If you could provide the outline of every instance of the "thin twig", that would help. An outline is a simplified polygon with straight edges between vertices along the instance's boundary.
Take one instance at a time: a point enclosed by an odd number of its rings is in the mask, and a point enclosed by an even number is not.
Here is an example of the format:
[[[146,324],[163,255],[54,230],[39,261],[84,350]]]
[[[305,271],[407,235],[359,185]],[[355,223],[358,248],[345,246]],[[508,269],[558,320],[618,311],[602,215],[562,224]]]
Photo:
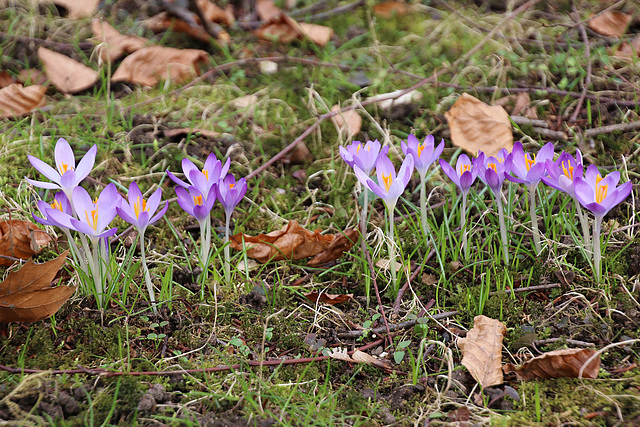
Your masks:
[[[426,264],[435,254],[435,250],[431,250],[425,259],[423,263],[416,268],[412,273],[407,281],[402,287],[399,291],[392,310],[392,316],[396,315],[400,308],[402,298],[404,294],[411,284],[415,279],[422,271],[422,266]]]
[[[640,121],[633,121],[635,122],[616,124],[589,129],[585,130],[584,135],[586,137],[590,137],[601,134],[606,134],[612,132],[623,131],[627,131],[636,129],[640,128]]]
[[[545,285],[539,285],[521,288],[509,289],[503,290],[493,291],[489,293],[490,297],[492,295],[508,293],[514,293],[527,292],[557,288],[563,286],[559,283],[552,283]]]
[[[582,23],[578,23],[578,28],[585,45],[585,55],[587,62],[587,66],[586,75],[585,79],[583,83],[583,88],[582,92],[575,109],[569,121],[570,125],[571,124],[575,123],[580,112],[589,88],[591,84],[592,67],[590,55],[590,47],[588,38],[585,27]],[[575,6],[573,3],[573,10],[577,21],[579,21],[579,15]]]
[[[544,345],[553,343],[558,342],[562,342],[567,344],[585,347],[597,347],[594,343],[576,340],[572,339],[558,338],[548,338],[550,339],[536,340],[532,343],[537,346],[540,345]]]
[[[384,307],[382,303],[376,278],[375,277],[375,272],[372,261],[367,245],[364,245],[364,252],[367,259],[369,270],[374,287],[375,292],[377,299],[379,308],[385,327],[387,333],[385,338],[388,340],[390,346],[393,347],[393,341],[392,343],[391,333],[384,309]],[[395,259],[390,259],[390,262],[395,262]]]
[[[385,326],[376,328],[360,330],[356,330],[338,333],[337,336],[342,339],[357,338],[365,334],[371,333],[379,335],[383,334],[388,331]],[[398,330],[410,328],[419,323],[419,319],[416,319],[396,324],[392,324],[388,326],[389,332],[394,332]],[[458,315],[459,311],[453,311],[449,312],[446,312],[433,315],[426,317],[429,319],[438,320]]]

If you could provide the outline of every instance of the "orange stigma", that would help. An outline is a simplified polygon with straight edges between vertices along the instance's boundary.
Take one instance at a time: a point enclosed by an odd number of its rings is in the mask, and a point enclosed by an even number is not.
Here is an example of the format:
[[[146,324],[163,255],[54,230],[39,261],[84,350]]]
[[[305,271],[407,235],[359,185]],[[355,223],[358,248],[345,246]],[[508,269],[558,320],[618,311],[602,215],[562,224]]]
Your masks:
[[[62,212],[63,210],[62,206],[59,202],[58,200],[54,200],[54,201],[50,206],[54,209],[56,209]]]
[[[608,191],[608,184],[604,185],[600,185],[600,182],[603,178],[598,174],[596,178],[595,193],[595,195],[596,203],[600,204],[606,198]]]
[[[464,174],[463,173],[471,170],[471,165],[469,164],[462,164],[460,168],[460,175]]]
[[[493,169],[497,174],[497,166],[496,164],[492,162],[493,163],[488,163],[487,167]]]
[[[235,184],[234,183],[230,183],[229,186],[230,189],[233,189]]]
[[[425,146],[424,144],[419,144],[417,148],[417,153],[419,157],[420,157],[423,150],[424,150]]]
[[[61,162],[58,166],[61,176],[69,170],[73,170],[74,168],[63,162]]]
[[[568,167],[565,166],[565,162],[562,162],[562,166],[563,174],[567,177],[573,180],[574,176],[574,168],[567,160],[567,163]]]
[[[383,174],[382,175],[382,180],[383,180],[386,192],[388,193],[393,180],[391,173],[387,175]]]
[[[194,204],[194,205],[201,206],[203,205],[203,199],[202,195],[197,195],[199,196],[193,196]]]
[[[98,209],[96,205],[96,208],[90,211],[91,213],[91,218],[89,218],[89,211],[85,211],[86,221],[87,219],[87,224],[91,226],[94,230],[95,231],[97,231],[97,227],[98,223],[97,224],[98,218]]]
[[[138,197],[136,202],[134,204],[134,212],[136,216],[136,218],[139,218],[140,213],[146,211],[147,211],[146,200],[140,197]]]
[[[527,171],[529,171],[532,166],[536,163],[536,157],[534,154],[533,159],[528,158],[529,154],[526,154],[525,157],[525,163]]]

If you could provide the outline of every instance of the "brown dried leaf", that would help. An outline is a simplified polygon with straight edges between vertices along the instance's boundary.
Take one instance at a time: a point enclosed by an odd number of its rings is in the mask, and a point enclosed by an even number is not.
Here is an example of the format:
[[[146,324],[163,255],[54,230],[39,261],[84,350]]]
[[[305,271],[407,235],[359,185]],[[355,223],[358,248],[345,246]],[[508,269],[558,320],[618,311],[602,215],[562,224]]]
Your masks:
[[[198,134],[205,137],[210,138],[215,138],[220,136],[219,132],[212,131],[204,129],[196,128],[178,128],[174,129],[167,129],[162,132],[166,138],[174,138],[178,137],[187,136],[190,134]]]
[[[5,70],[1,70],[3,71],[0,71],[0,88],[4,88],[14,83],[15,83],[15,79]]]
[[[308,261],[307,265],[311,267],[317,267],[328,263],[334,261],[342,256],[346,252],[350,250],[359,239],[360,235],[359,231],[355,229],[346,229],[343,234],[339,234],[327,247],[324,251],[316,255],[310,260]]]
[[[31,260],[18,270],[9,272],[6,279],[0,285],[0,323],[19,322],[35,322],[55,314],[75,291],[77,287],[61,286],[51,287],[52,282],[64,263],[68,252],[68,250],[55,259],[42,264],[36,264]]]
[[[602,35],[610,37],[619,37],[626,32],[629,25],[632,19],[631,15],[617,11],[608,11],[598,16],[597,16],[589,21],[589,28]]]
[[[596,350],[588,348],[580,349],[565,349],[548,352],[529,360],[518,367],[510,363],[505,364],[503,368],[505,373],[509,373],[514,372],[519,380],[527,381],[539,378],[558,378],[563,377],[574,378],[578,378],[580,370],[587,360],[596,353]],[[597,378],[599,371],[601,361],[599,357],[595,357],[583,371],[582,378]]]
[[[475,156],[482,150],[487,156],[496,155],[500,149],[505,148],[510,152],[513,147],[513,138],[509,116],[502,106],[490,106],[464,92],[445,115],[450,126],[452,143],[464,149]]]
[[[257,0],[255,7],[256,12],[262,21],[268,21],[280,17],[281,11],[275,4],[273,0]]]
[[[88,17],[92,15],[96,10],[100,0],[40,0],[40,3],[48,3],[52,2],[57,5],[65,8],[68,12],[68,17],[73,19],[80,18]]]
[[[373,7],[374,14],[380,17],[385,18],[391,18],[395,15],[396,16],[401,16],[406,14],[409,10],[409,5],[403,2],[393,1],[386,1],[384,2],[378,3]]]
[[[92,31],[99,44],[97,48],[101,59],[106,62],[112,62],[118,59],[125,53],[132,53],[144,47],[149,40],[141,37],[124,35],[120,33],[108,23],[95,18],[92,22]]]
[[[209,0],[197,0],[197,3],[205,18],[206,19],[212,22],[223,24],[229,27],[235,23],[235,19],[232,6],[230,5],[225,9],[221,8],[214,3]]]
[[[193,49],[180,49],[158,46],[153,46],[140,49],[124,59],[112,77],[112,81],[126,81],[147,86],[155,86],[160,79],[165,80],[170,79],[176,83],[182,82],[199,74],[197,63],[208,61],[209,56],[206,51]]]
[[[280,230],[275,231],[267,234],[261,234],[257,236],[251,236],[244,234],[239,234],[231,236],[230,243],[231,247],[237,250],[243,250],[243,239],[247,250],[247,256],[256,260],[262,263],[287,259],[296,260],[310,257],[321,253],[326,250],[330,245],[339,235],[332,234],[322,235],[320,229],[317,229],[313,232],[305,229],[300,226],[297,221],[292,220]],[[337,259],[342,253],[335,252]]]
[[[24,87],[18,83],[14,83],[4,88],[0,89],[0,118],[8,118],[19,117],[30,112],[35,109],[45,104],[44,96],[46,91],[46,87],[39,85],[35,85]]]
[[[68,93],[76,93],[86,89],[94,85],[98,80],[98,72],[62,54],[50,50],[43,47],[38,48],[38,56],[46,68],[45,70],[47,75],[52,82],[61,92]]]
[[[338,128],[346,132],[348,137],[352,137],[359,133],[361,129],[362,123],[362,118],[356,110],[350,110],[332,117],[333,121]],[[332,113],[340,110],[340,105],[334,105],[331,109]]]
[[[0,255],[14,258],[27,259],[39,252],[45,246],[52,242],[52,238],[44,231],[31,222],[22,220],[4,220],[0,222]],[[0,258],[0,265],[5,266],[12,265],[14,261],[6,258]]]
[[[505,325],[499,321],[482,315],[474,317],[474,326],[467,334],[466,338],[458,338],[457,343],[463,355],[462,363],[481,386],[486,387],[503,383],[503,375],[501,367],[502,353],[502,342],[507,330]]]
[[[313,291],[308,293],[303,294],[306,298],[315,303],[319,302],[330,305],[340,304],[353,299],[353,294],[328,294],[323,292]]]
[[[278,15],[272,18],[253,32],[260,38],[270,41],[276,41],[282,43],[288,43],[297,39],[306,38],[316,44],[322,46],[326,45],[333,35],[333,29],[321,25],[305,23],[299,23],[281,11]]]
[[[20,71],[18,77],[18,81],[24,85],[26,84],[33,85],[33,84],[38,85],[42,85],[47,86],[49,80],[44,72],[40,70],[36,69],[26,69]]]
[[[621,43],[616,52],[615,53],[616,56],[629,58],[638,57],[640,54],[640,36],[636,36],[630,43],[625,42]]]
[[[283,164],[299,165],[313,162],[314,158],[311,152],[303,141],[302,141],[297,144],[295,148],[288,153],[283,160]]]
[[[195,26],[181,19],[172,16],[165,12],[161,12],[145,21],[146,26],[154,32],[159,32],[169,30],[179,33],[183,33],[187,34],[193,38],[208,43],[211,39],[211,37],[202,26]]]

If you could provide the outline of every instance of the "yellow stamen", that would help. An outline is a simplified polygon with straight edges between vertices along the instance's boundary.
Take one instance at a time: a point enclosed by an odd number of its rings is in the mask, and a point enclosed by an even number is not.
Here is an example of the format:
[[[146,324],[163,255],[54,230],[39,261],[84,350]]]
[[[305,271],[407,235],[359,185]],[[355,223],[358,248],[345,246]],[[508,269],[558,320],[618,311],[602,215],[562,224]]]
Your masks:
[[[417,153],[419,157],[420,157],[423,150],[424,150],[425,146],[424,144],[419,144],[417,148]]]
[[[600,185],[600,182],[603,178],[598,174],[596,178],[595,193],[596,203],[602,203],[602,201],[606,198],[608,190],[608,184],[604,185]]]
[[[202,173],[205,177],[207,180],[208,182],[209,178],[208,170],[204,169],[203,168]]]
[[[528,158],[529,154],[525,155],[525,163],[527,171],[529,171],[533,164],[534,165],[536,162],[536,157],[534,154],[533,159]]]
[[[201,195],[197,195],[199,196],[193,196],[194,204],[195,205],[202,206],[203,204],[203,199]]]
[[[134,204],[134,212],[136,216],[136,218],[139,218],[140,213],[146,211],[147,211],[146,200],[140,197],[139,196],[137,200]]]
[[[58,166],[61,176],[69,170],[74,170],[74,168],[67,164],[63,162],[61,162]]]
[[[391,173],[387,175],[383,174],[382,173],[382,177],[384,184],[386,192],[389,192],[389,190],[393,180]]]
[[[564,175],[572,180],[573,180],[574,174],[574,168],[567,160],[567,163],[568,167],[565,166],[565,162],[562,162],[562,167],[563,173]]]
[[[358,144],[357,148],[356,149],[356,153],[357,155],[362,147],[362,144]]]
[[[89,225],[95,230],[93,231],[97,231],[97,227],[98,223],[97,224],[98,218],[98,209],[96,205],[96,209],[91,210],[91,218],[89,218],[89,211],[85,211],[85,214],[88,225]]]
[[[466,164],[462,164],[460,168],[460,174],[461,176],[464,172],[472,170],[471,169],[471,165]]]
[[[58,200],[54,200],[54,201],[50,206],[54,209],[56,209],[62,212],[63,211],[63,207],[62,206],[59,202]]]

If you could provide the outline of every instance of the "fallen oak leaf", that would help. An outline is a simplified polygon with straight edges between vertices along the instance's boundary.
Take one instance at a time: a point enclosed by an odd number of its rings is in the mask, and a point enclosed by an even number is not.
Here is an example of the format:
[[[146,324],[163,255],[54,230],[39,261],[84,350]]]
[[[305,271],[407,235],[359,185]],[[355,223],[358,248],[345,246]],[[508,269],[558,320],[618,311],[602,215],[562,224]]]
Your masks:
[[[68,251],[66,251],[55,259],[41,264],[37,264],[30,260],[18,270],[9,272],[6,278],[0,285],[0,323],[19,322],[35,322],[46,318],[56,313],[75,291],[77,287],[61,286],[50,286],[65,262]]]
[[[504,364],[503,369],[504,373],[509,373],[514,372],[519,380],[527,381],[539,378],[558,378],[563,377],[574,378],[578,378],[581,369],[586,362],[596,353],[595,349],[587,348],[575,349],[564,349],[548,352],[524,362],[521,366],[517,367],[510,363]],[[586,366],[582,374],[582,378],[589,378],[594,379],[598,377],[601,360],[597,356]]]
[[[13,264],[13,258],[23,259],[27,259],[39,252],[41,248],[52,242],[52,238],[44,231],[31,222],[22,220],[11,220],[6,220],[0,221],[0,255],[4,256],[9,258],[0,257],[0,265],[7,266]]]
[[[100,58],[104,61],[112,62],[118,59],[125,53],[132,53],[146,46],[148,40],[141,37],[124,35],[120,33],[108,23],[95,18],[92,22],[92,31],[97,42],[100,43],[97,47]]]
[[[342,256],[346,252],[350,250],[355,243],[359,240],[360,234],[358,230],[354,229],[346,229],[343,234],[339,234],[326,248],[325,250],[318,254],[308,261],[307,265],[311,267],[317,267],[328,263],[334,261]]]
[[[98,72],[62,54],[50,50],[43,47],[38,48],[38,56],[45,67],[45,72],[51,81],[61,92],[68,93],[76,93],[89,88],[97,82],[99,77]]]
[[[324,292],[312,291],[307,293],[303,294],[306,298],[315,303],[322,303],[330,305],[340,304],[353,299],[353,294],[328,294]]]
[[[513,147],[513,137],[509,115],[502,106],[491,106],[464,92],[445,115],[450,127],[452,144],[462,148],[475,156],[482,150],[486,156],[494,156],[504,147],[510,152]]]
[[[339,235],[332,234],[322,235],[320,228],[312,232],[301,227],[296,220],[292,220],[280,230],[256,236],[241,234],[230,236],[230,246],[237,250],[243,250],[243,240],[247,250],[247,256],[263,263],[285,259],[296,260],[303,259],[323,253]],[[344,249],[343,245],[338,249]],[[343,251],[337,256],[342,255]]]
[[[503,372],[501,367],[502,353],[502,342],[507,330],[506,326],[502,322],[482,315],[474,317],[474,326],[467,334],[465,338],[457,338],[457,344],[463,355],[462,363],[481,386],[486,387],[503,383]]]
[[[39,85],[33,85],[25,87],[21,84],[15,83],[4,88],[0,89],[0,118],[15,118],[24,115],[45,104],[44,96],[46,91],[46,87]]]
[[[208,61],[209,55],[204,50],[190,49],[181,49],[158,46],[152,46],[140,49],[124,59],[112,77],[112,81],[126,81],[147,86],[155,86],[160,79],[164,80],[171,79],[175,84],[199,74],[198,63]]]

